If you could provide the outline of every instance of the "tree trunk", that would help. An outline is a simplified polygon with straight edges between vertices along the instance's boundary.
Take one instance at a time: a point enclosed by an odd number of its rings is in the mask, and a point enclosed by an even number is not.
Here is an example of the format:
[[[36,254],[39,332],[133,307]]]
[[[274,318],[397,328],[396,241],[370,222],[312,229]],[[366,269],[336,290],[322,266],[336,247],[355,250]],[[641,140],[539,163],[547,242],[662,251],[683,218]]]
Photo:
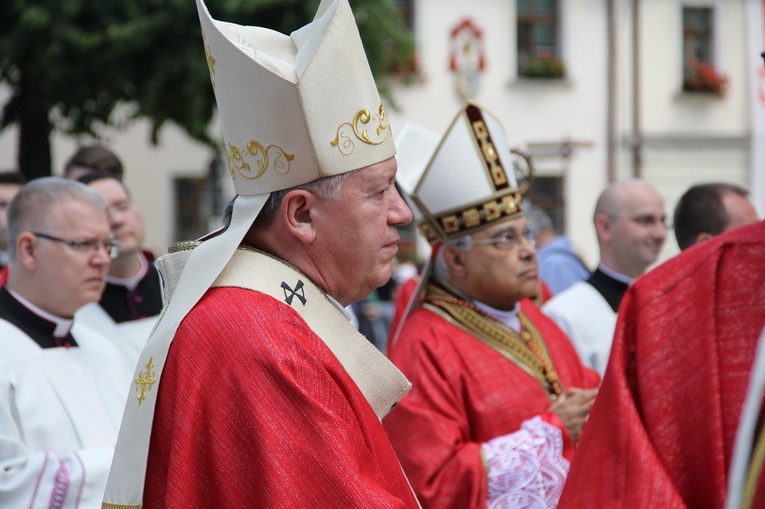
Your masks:
[[[28,180],[51,175],[51,158],[50,135],[52,128],[48,115],[48,110],[38,80],[25,71],[21,79],[20,98],[19,147],[18,158],[19,170]]]

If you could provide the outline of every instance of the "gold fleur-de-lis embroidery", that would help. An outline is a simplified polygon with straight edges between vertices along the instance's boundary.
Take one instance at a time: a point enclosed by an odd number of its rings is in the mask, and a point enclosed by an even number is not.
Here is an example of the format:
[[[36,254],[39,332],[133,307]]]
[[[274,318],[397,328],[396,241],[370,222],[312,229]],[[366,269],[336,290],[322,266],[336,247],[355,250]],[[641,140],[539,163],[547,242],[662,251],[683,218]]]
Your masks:
[[[155,382],[157,381],[156,377],[156,373],[154,370],[155,365],[153,359],[152,355],[146,366],[144,371],[140,372],[138,378],[134,381],[136,385],[136,391],[139,392],[137,398],[139,408],[146,397],[146,392],[150,390]]]
[[[345,155],[352,153],[355,146],[351,133],[359,140],[366,144],[373,145],[379,145],[383,143],[391,132],[385,111],[381,103],[376,114],[374,114],[367,109],[361,109],[355,114],[352,122],[342,122],[338,128],[335,139],[330,142],[331,146],[336,147]],[[374,134],[370,135],[370,131],[364,127],[371,123],[373,124],[369,127],[374,127]]]

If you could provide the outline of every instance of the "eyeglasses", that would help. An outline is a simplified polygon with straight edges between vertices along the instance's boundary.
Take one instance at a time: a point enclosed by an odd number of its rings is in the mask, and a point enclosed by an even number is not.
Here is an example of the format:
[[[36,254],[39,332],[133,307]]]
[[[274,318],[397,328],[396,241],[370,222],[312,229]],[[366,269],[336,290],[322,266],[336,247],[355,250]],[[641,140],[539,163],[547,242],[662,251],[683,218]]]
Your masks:
[[[512,250],[521,245],[522,239],[526,239],[532,247],[536,245],[536,233],[527,227],[519,235],[513,230],[505,232],[497,236],[484,239],[475,239],[470,236],[467,248],[471,244],[493,244],[498,248],[504,250]]]
[[[71,247],[75,250],[83,253],[92,252],[98,252],[102,247],[112,259],[116,258],[118,251],[118,244],[110,239],[105,241],[99,240],[77,241],[39,232],[31,232],[36,236],[43,239],[59,242]]]

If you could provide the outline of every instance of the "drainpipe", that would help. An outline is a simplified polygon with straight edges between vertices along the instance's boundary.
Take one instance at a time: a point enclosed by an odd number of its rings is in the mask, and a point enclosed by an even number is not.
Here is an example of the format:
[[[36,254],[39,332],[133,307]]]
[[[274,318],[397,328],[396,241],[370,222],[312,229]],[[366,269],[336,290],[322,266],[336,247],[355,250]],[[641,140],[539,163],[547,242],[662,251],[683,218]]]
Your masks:
[[[632,163],[633,177],[638,178],[643,178],[643,143],[641,111],[641,84],[640,61],[640,17],[639,0],[632,0],[632,48],[633,52],[632,65],[633,87],[632,116],[633,122]]]
[[[607,116],[606,153],[607,177],[609,183],[615,181],[617,177],[618,139],[617,104],[617,41],[616,32],[617,20],[615,0],[606,0],[607,12],[607,99],[606,112]]]

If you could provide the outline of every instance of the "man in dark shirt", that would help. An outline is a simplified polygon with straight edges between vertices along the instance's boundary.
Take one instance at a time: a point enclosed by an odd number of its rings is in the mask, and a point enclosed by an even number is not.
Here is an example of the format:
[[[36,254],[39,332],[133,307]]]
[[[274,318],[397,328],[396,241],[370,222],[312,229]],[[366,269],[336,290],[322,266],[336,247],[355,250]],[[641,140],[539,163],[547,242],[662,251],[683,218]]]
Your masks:
[[[114,239],[119,246],[113,258],[107,279],[107,284],[99,304],[116,323],[121,323],[159,315],[162,308],[161,289],[159,275],[153,263],[154,257],[152,253],[142,249],[144,234],[144,226],[141,214],[135,207],[127,188],[116,177],[101,173],[91,173],[77,179],[90,187],[107,200],[111,228]]]
[[[567,334],[579,353],[584,364],[603,374],[607,365],[616,322],[616,312],[629,285],[646,271],[658,257],[667,235],[666,216],[663,198],[655,188],[646,182],[638,179],[612,183],[601,194],[596,204],[593,218],[600,252],[600,261],[597,268],[586,282],[579,282],[557,295],[542,308]]]

